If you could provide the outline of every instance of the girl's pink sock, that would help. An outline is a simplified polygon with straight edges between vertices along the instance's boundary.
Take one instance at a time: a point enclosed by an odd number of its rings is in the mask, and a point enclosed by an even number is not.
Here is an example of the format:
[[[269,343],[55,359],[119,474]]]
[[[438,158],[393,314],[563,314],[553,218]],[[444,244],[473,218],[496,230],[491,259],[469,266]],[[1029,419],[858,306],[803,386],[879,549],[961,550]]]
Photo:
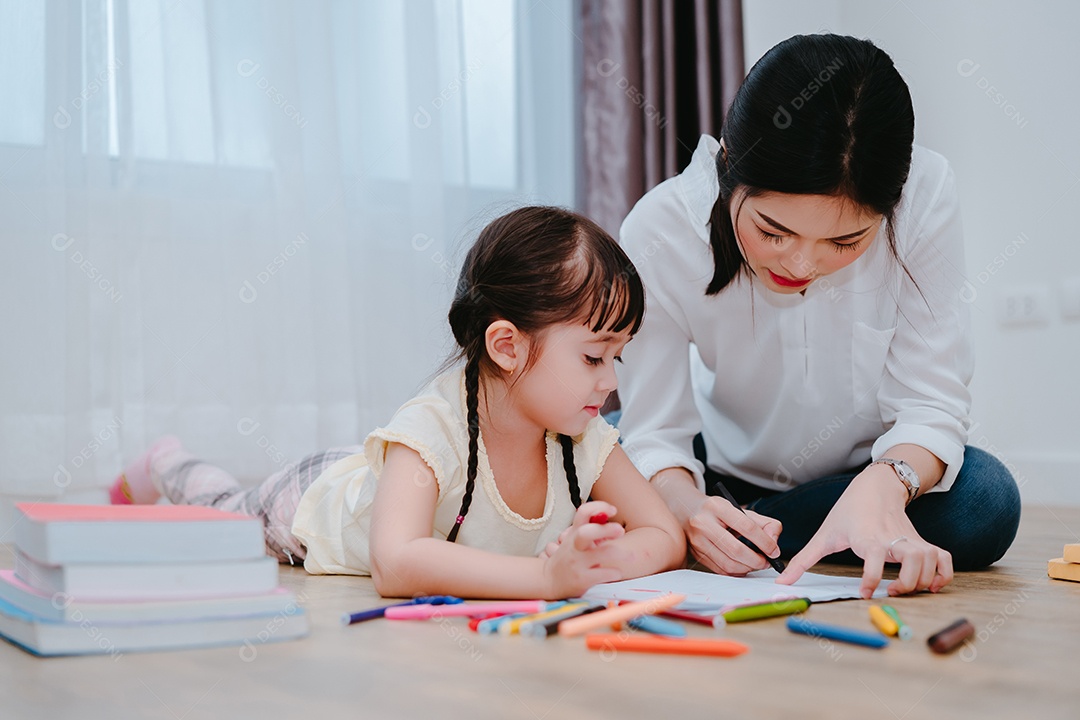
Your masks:
[[[151,464],[154,459],[182,448],[180,440],[171,434],[160,438],[146,451],[130,463],[118,477],[109,490],[111,504],[154,504],[161,496],[161,492],[154,484],[151,477]]]

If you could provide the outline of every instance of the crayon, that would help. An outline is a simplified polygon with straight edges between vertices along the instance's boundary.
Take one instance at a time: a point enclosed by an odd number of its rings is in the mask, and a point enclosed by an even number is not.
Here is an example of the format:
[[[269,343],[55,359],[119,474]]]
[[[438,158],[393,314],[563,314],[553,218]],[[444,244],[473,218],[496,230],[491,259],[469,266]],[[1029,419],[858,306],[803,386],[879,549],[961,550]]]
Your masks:
[[[622,629],[622,620],[614,620],[610,625],[609,629],[613,632],[620,632]],[[622,603],[620,601],[612,600],[607,601],[607,608],[609,609],[617,607]]]
[[[474,617],[469,620],[468,626],[471,631],[475,632],[479,632],[479,626],[482,621],[494,618],[508,617],[504,615],[495,613],[497,614],[490,614]]]
[[[565,637],[579,635],[609,624],[625,621],[643,614],[655,614],[678,604],[687,599],[685,595],[672,593],[644,601],[635,602],[607,609],[585,616],[573,618],[560,623],[558,630],[559,635]]]
[[[808,598],[789,598],[782,600],[750,604],[730,608],[721,611],[713,625],[720,625],[728,623],[741,622],[803,612],[812,604]]]
[[[460,598],[449,596],[427,596],[415,598],[409,601],[353,613],[342,614],[341,621],[344,626],[384,617],[386,610],[390,607],[400,607],[423,604],[435,605],[452,604],[459,604],[464,601]]]
[[[604,634],[588,634],[586,638],[586,647],[593,650],[608,651],[620,651],[729,657],[736,656],[749,651],[749,646],[731,640],[708,638],[678,639],[644,635]]]
[[[901,640],[906,641],[911,640],[914,635],[912,628],[903,621],[896,610],[891,606],[887,605],[883,605],[882,610],[886,613],[896,622],[898,629],[897,635]]]
[[[895,620],[879,606],[872,604],[869,608],[869,615],[872,622],[882,634],[889,636],[898,636],[899,631],[899,627]]]
[[[754,543],[744,536],[739,536],[739,540],[749,548],[755,552],[765,557],[771,567],[779,573],[783,573],[785,569],[785,564],[778,558],[772,558],[768,556],[757,547]],[[719,480],[715,480],[715,485],[721,492],[726,499],[737,509],[745,515],[746,511],[741,506],[735,499],[727,488]]]
[[[599,604],[596,604],[570,610],[545,620],[525,622],[519,629],[519,634],[536,637],[543,639],[557,632],[559,624],[565,620],[579,616],[589,614],[603,610],[606,606]]]
[[[386,609],[385,618],[395,620],[440,618],[445,617],[471,617],[491,613],[531,613],[542,612],[548,607],[546,602],[539,600],[527,600],[523,601],[509,601],[486,603],[435,606],[429,605],[415,605],[392,607]]]
[[[519,634],[521,626],[526,622],[546,619],[557,615],[572,605],[566,602],[550,603],[544,612],[525,615],[507,622],[499,624],[498,631],[500,635],[510,635]],[[588,603],[578,603],[577,605],[581,607],[587,607]]]
[[[492,634],[497,633],[502,625],[511,621],[527,617],[530,613],[513,613],[509,614],[493,614],[480,621],[477,625],[477,632],[481,634]]]
[[[885,648],[889,643],[888,639],[876,632],[865,632],[860,630],[838,626],[811,622],[799,616],[792,616],[787,619],[787,626],[790,631],[814,637],[845,642],[872,648]]]
[[[975,634],[975,628],[966,618],[960,618],[950,625],[931,636],[927,642],[929,646],[935,653],[944,654],[950,652],[958,647]]]
[[[655,635],[684,638],[687,634],[685,629],[677,623],[654,615],[643,615],[628,620],[626,624],[637,630]]]
[[[717,615],[715,616],[704,615],[686,611],[671,609],[660,612],[660,615],[705,625],[712,627],[720,627],[725,624],[722,616]]]
[[[723,619],[719,616],[705,615],[687,611],[671,608],[658,612],[659,615],[710,626],[711,627],[720,627],[724,625]],[[622,605],[633,602],[629,600],[623,600],[618,603]]]

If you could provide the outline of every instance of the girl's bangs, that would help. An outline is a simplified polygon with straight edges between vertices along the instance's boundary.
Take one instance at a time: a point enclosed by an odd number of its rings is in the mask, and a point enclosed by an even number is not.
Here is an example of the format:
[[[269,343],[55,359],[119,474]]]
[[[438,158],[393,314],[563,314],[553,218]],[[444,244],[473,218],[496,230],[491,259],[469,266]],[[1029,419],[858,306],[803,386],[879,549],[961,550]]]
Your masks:
[[[614,332],[621,332],[628,329],[631,335],[636,334],[642,322],[645,312],[643,287],[636,270],[632,265],[625,267],[605,262],[605,267],[591,269],[580,290],[583,296],[589,299],[586,304],[588,322],[593,333],[608,330]]]

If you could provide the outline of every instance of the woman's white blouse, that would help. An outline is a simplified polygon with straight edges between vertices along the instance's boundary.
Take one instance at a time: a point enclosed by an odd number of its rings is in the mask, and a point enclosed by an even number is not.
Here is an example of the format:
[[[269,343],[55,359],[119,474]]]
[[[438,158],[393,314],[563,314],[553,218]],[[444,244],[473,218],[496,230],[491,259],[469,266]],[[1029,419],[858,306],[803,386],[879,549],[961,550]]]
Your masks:
[[[641,330],[622,352],[619,393],[624,411],[619,424],[627,454],[646,478],[669,466],[689,469],[703,490],[703,466],[694,457],[691,440],[702,431],[710,468],[779,491],[880,458],[893,446],[907,442],[928,449],[948,466],[936,490],[948,490],[962,465],[970,407],[969,383],[973,366],[968,309],[962,298],[964,261],[962,231],[953,173],[944,157],[917,145],[895,220],[897,250],[918,286],[888,252],[884,226],[866,252],[854,263],[813,283],[802,295],[771,292],[755,278],[741,278],[715,296],[704,295],[714,269],[709,240],[709,217],[718,192],[714,157],[720,146],[714,138],[703,135],[687,169],[643,196],[621,227],[621,243],[640,273],[646,289],[647,311]]]

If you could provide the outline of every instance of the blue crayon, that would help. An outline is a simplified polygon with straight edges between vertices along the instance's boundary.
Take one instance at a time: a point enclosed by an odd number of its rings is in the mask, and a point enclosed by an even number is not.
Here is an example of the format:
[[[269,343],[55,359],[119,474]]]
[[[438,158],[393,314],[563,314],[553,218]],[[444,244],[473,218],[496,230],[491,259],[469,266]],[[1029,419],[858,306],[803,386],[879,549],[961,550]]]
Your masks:
[[[656,635],[675,637],[685,637],[687,634],[685,629],[679,624],[675,622],[651,615],[642,615],[627,621],[627,625],[638,630]]]
[[[344,613],[341,618],[342,625],[349,625],[383,617],[387,608],[419,604],[446,605],[463,603],[463,599],[452,596],[430,596],[418,597],[408,601],[354,613]]]
[[[870,632],[838,626],[811,622],[797,615],[788,618],[787,626],[790,631],[801,634],[833,640],[874,648],[885,648],[889,643],[888,639],[876,632]]]

